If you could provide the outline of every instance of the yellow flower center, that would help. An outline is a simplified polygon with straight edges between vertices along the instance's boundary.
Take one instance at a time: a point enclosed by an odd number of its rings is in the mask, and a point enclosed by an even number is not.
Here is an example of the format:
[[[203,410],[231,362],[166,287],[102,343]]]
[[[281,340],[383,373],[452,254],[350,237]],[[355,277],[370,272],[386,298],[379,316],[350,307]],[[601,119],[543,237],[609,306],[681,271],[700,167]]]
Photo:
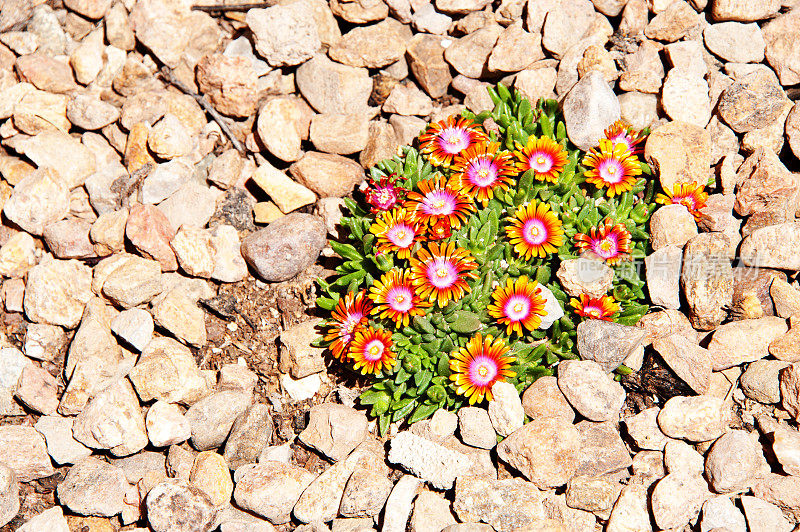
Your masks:
[[[516,303],[518,304],[514,305],[514,312],[522,312],[522,308],[526,308],[522,306],[522,303]]]
[[[372,345],[368,350],[370,354],[370,355],[375,356],[379,355],[381,351],[381,347],[377,345]]]
[[[539,164],[543,164],[547,161],[546,160],[543,156],[539,156],[536,160],[537,163]]]
[[[452,145],[459,143],[459,138],[454,135],[452,135],[447,138],[446,142]]]
[[[478,370],[478,374],[482,377],[486,377],[487,376],[489,371],[487,367],[485,366],[480,366]]]
[[[441,268],[436,271],[436,273],[437,277],[442,278],[443,278],[447,277],[448,273],[447,269],[443,268]]]
[[[406,230],[402,229],[401,229],[397,231],[397,235],[400,239],[405,238],[406,234]]]
[[[538,227],[534,226],[532,226],[529,232],[532,237],[536,237],[539,235],[540,231],[540,230]]]
[[[398,295],[395,299],[396,303],[401,304],[405,301],[405,297],[402,295]]]
[[[617,169],[613,166],[609,166],[607,169],[607,172],[612,175],[615,174],[616,170]]]
[[[599,309],[595,308],[589,310],[588,314],[593,317],[598,318],[601,316],[601,313]]]
[[[600,249],[605,252],[606,252],[610,251],[612,247],[612,243],[607,240],[604,240],[600,245]]]
[[[444,207],[445,205],[445,201],[443,200],[433,201],[433,206],[438,209],[440,209]]]

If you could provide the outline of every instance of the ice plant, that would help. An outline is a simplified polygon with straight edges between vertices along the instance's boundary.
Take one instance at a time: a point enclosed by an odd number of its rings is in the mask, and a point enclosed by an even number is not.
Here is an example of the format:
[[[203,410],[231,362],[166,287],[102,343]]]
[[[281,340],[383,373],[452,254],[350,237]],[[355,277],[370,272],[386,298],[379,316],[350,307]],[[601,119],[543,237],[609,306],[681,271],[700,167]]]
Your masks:
[[[666,190],[664,194],[657,194],[654,200],[658,203],[665,204],[677,204],[685,206],[697,221],[701,216],[699,211],[704,207],[708,198],[708,193],[703,191],[704,186],[694,183],[681,183],[673,185],[673,191]]]
[[[343,360],[347,358],[349,346],[357,329],[366,325],[372,306],[364,291],[362,291],[355,295],[351,292],[341,298],[332,313],[332,318],[328,321],[329,330],[325,336],[326,340],[332,342],[330,346],[331,351],[336,358]]]
[[[494,339],[491,334],[484,337],[478,333],[470,339],[465,347],[459,349],[452,354],[449,363],[451,373],[450,378],[456,385],[456,393],[467,397],[470,405],[492,399],[491,387],[498,381],[503,381],[517,374],[509,369],[515,358],[508,355],[509,348],[502,338]]]
[[[586,181],[602,189],[606,189],[606,193],[611,197],[632,190],[638,177],[642,172],[639,162],[624,143],[615,143],[608,139],[600,139],[598,148],[593,148],[583,160],[583,164],[588,168],[584,175]]]
[[[645,257],[651,251],[647,231],[655,185],[649,167],[636,156],[648,131],[639,132],[620,122],[610,126],[590,154],[571,144],[556,100],[531,102],[501,86],[489,90],[495,109],[475,114],[468,111],[427,127],[418,139],[419,149],[405,146],[394,156],[371,167],[360,193],[342,198],[345,206],[338,239],[328,241],[335,254],[316,295],[318,311],[329,315],[323,336],[314,342],[335,357],[334,370],[366,374],[357,381],[368,385],[357,401],[377,422],[378,431],[384,435],[392,423],[414,423],[443,408],[450,411],[491,398],[491,385],[503,379],[521,393],[541,376],[554,374],[559,360],[575,357],[579,321],[592,318],[633,326],[649,308],[643,272],[625,259]],[[613,273],[607,296],[569,298],[574,286],[562,286],[562,263],[586,254],[603,260]],[[687,187],[659,197],[663,203],[695,200],[695,211],[705,197]]]
[[[485,206],[494,196],[494,190],[498,187],[506,191],[513,184],[516,171],[508,153],[499,152],[499,143],[493,142],[484,142],[471,146],[455,157],[455,161],[453,165],[454,178],[460,185],[461,190],[471,199],[476,199]]]
[[[594,298],[584,294],[580,294],[579,298],[574,298],[570,300],[570,304],[578,315],[585,318],[596,319],[607,321],[611,321],[613,315],[620,310],[619,304],[615,301],[613,297],[606,295],[599,298]]]
[[[562,146],[549,137],[544,136],[538,139],[531,136],[524,148],[520,143],[515,144],[517,149],[514,153],[517,161],[516,166],[520,173],[532,170],[537,180],[555,183],[567,162],[567,154]]]
[[[591,229],[589,234],[578,233],[573,237],[577,248],[582,252],[589,251],[612,266],[628,258],[631,251],[631,233],[621,224],[615,224],[610,219],[606,219],[599,227]]]
[[[390,211],[381,213],[376,219],[375,223],[371,225],[370,232],[376,236],[378,250],[384,253],[395,252],[399,258],[410,258],[411,250],[421,233],[416,220],[403,207]]]
[[[384,176],[379,181],[369,180],[368,187],[365,192],[365,199],[370,206],[373,213],[381,211],[388,211],[400,203],[403,189],[396,186],[392,178]]]
[[[392,351],[391,331],[379,329],[370,326],[356,332],[349,349],[348,355],[354,362],[354,368],[366,374],[377,374],[384,370],[389,371],[396,363],[396,355]]]
[[[526,260],[536,257],[545,257],[549,254],[556,252],[563,242],[563,230],[562,225],[547,203],[533,201],[526,205],[520,206],[510,220],[511,224],[506,229],[506,233],[515,252],[521,257]]]
[[[382,318],[389,318],[399,327],[408,325],[410,317],[424,315],[424,308],[429,307],[430,303],[421,300],[416,293],[416,290],[409,278],[410,271],[392,270],[383,275],[381,279],[376,281],[370,289],[369,297],[376,304],[372,312]]]
[[[466,280],[476,277],[474,270],[477,266],[473,258],[466,249],[456,247],[454,242],[438,244],[432,241],[426,249],[422,248],[418,251],[416,257],[410,258],[411,270],[410,280],[416,288],[421,299],[438,303],[439,307],[444,307],[448,301],[457,299],[471,290]]]
[[[506,326],[506,332],[509,336],[513,332],[521,336],[524,332],[523,327],[529,331],[537,329],[541,323],[541,317],[547,314],[544,309],[545,301],[535,280],[529,280],[527,276],[522,276],[514,280],[509,277],[505,287],[499,285],[492,294],[493,302],[487,309],[490,316],[497,319],[499,323]]]
[[[617,120],[604,131],[605,138],[609,140],[615,145],[620,143],[624,144],[629,151],[636,156],[642,152],[641,144],[646,137],[641,131],[638,131],[628,124],[621,120]]]
[[[420,151],[428,155],[432,163],[437,166],[449,167],[455,156],[468,148],[481,141],[487,140],[487,136],[476,123],[466,118],[452,116],[444,120],[430,125],[419,138]]]
[[[428,180],[422,181],[417,184],[418,192],[408,192],[405,208],[424,224],[433,224],[445,218],[452,228],[458,228],[466,219],[470,212],[474,211],[475,207],[468,197],[462,193],[458,185],[455,181],[448,182],[442,175]]]

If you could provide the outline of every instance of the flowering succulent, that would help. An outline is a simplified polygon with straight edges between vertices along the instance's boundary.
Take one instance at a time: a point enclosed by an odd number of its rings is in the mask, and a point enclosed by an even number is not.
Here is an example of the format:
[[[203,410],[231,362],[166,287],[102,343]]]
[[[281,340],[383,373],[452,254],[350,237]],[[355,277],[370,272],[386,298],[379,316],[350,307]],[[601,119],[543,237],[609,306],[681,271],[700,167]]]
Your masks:
[[[438,408],[454,409],[491,400],[491,386],[505,380],[521,391],[540,376],[549,375],[558,360],[576,357],[576,326],[584,319],[600,319],[633,325],[648,309],[641,272],[635,265],[650,250],[646,225],[655,207],[649,167],[637,157],[646,134],[619,122],[610,126],[596,148],[585,154],[570,143],[555,100],[540,101],[535,105],[500,85],[489,90],[495,108],[476,115],[468,112],[428,126],[415,143],[400,154],[371,168],[365,189],[344,201],[349,212],[342,220],[346,240],[329,243],[342,260],[332,277],[319,280],[318,308],[330,314],[317,345],[326,346],[342,366],[369,376],[371,386],[359,396],[384,432],[392,421],[414,422],[432,415]],[[568,297],[554,273],[562,262],[588,255],[605,262],[615,272],[610,294]],[[677,190],[663,201],[681,201]]]
[[[681,183],[673,185],[673,191],[665,190],[665,194],[657,194],[655,198],[655,202],[667,205],[672,204],[682,205],[686,207],[696,220],[700,219],[700,211],[705,205],[709,194],[703,191],[703,186],[696,183]]]

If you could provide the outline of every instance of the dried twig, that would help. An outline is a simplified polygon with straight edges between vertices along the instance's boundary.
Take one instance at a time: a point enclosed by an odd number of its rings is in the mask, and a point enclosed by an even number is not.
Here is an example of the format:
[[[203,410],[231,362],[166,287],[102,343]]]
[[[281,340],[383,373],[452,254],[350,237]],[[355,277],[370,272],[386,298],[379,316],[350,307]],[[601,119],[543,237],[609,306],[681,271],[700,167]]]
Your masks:
[[[196,93],[176,78],[173,72],[169,67],[163,66],[160,71],[163,77],[172,85],[184,93],[194,98],[219,126],[222,131],[229,139],[236,150],[245,155],[246,151],[243,145],[236,139],[226,122],[226,119],[207,102],[204,96]]]
[[[221,4],[217,5],[196,5],[192,6],[192,9],[202,11],[220,13],[218,12],[239,11],[247,11],[251,9],[264,8],[270,7],[276,4],[277,0],[255,3],[232,4],[226,5]]]

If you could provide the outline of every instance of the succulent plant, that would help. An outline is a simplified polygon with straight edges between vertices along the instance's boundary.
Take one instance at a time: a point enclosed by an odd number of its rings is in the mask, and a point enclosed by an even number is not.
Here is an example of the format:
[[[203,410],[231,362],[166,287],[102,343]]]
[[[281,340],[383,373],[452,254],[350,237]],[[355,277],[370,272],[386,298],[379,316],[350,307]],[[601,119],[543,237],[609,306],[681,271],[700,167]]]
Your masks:
[[[634,325],[648,309],[640,265],[649,247],[646,225],[655,207],[650,168],[638,158],[647,131],[639,132],[619,122],[611,126],[588,154],[570,144],[555,100],[540,100],[535,106],[518,92],[513,94],[502,85],[489,89],[495,108],[477,115],[468,112],[428,126],[412,146],[403,147],[401,155],[371,167],[366,188],[344,201],[349,212],[341,221],[348,238],[329,243],[342,260],[332,278],[319,281],[318,307],[331,316],[317,345],[326,346],[344,368],[370,375],[374,382],[359,397],[384,433],[391,422],[406,420],[410,423],[429,417],[439,408],[453,409],[491,399],[491,386],[500,379],[513,383],[520,393],[561,359],[576,358],[576,326],[582,319],[601,319]],[[613,270],[613,282],[608,294],[568,296],[555,274],[563,261],[581,256],[603,262]],[[674,196],[660,198],[662,202],[680,201],[677,189]]]

